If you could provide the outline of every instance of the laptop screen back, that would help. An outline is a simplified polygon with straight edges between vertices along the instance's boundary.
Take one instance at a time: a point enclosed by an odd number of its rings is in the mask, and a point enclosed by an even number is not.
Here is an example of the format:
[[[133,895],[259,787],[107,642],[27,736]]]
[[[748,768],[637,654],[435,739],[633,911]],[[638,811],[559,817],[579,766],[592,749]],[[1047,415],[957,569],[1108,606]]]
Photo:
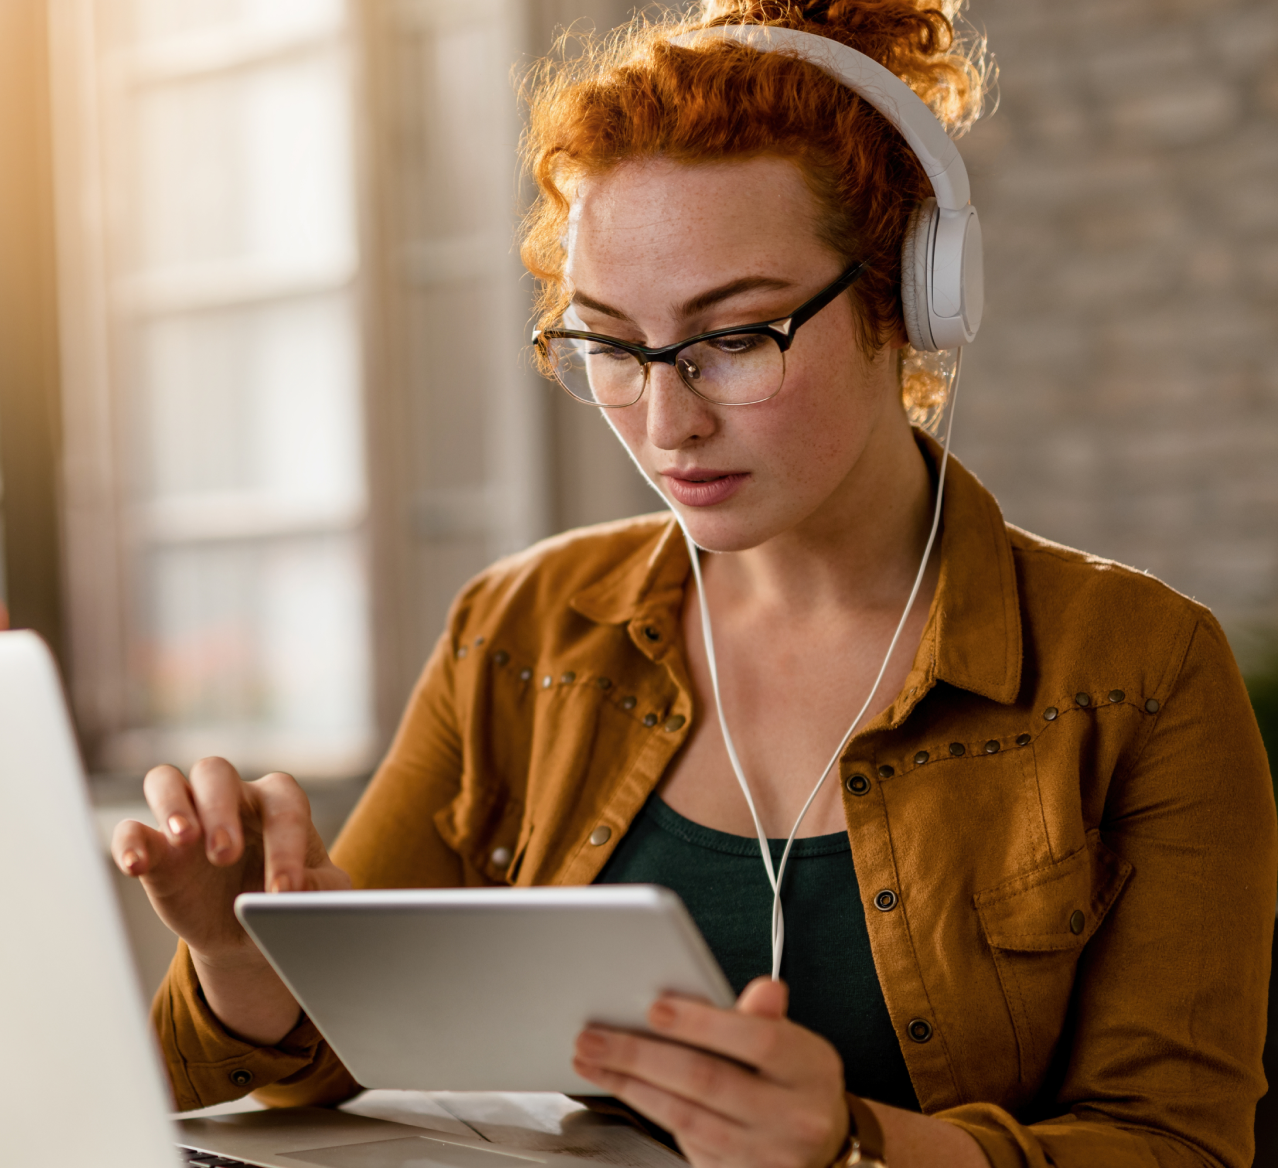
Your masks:
[[[178,1163],[167,1113],[169,1103],[101,847],[95,835],[84,778],[54,662],[43,642],[30,632],[0,632],[0,887],[3,895],[0,990],[0,1163],[11,1165],[93,1164],[96,1168],[169,1168]]]

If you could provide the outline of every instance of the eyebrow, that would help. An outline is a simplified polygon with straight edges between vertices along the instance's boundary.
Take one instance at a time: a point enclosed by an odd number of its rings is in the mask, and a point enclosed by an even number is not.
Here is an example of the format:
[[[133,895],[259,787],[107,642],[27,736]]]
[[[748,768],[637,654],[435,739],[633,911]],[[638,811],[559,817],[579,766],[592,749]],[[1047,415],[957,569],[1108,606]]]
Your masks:
[[[773,277],[743,277],[697,295],[677,306],[677,312],[684,317],[694,316],[732,297],[760,289],[781,290],[794,287],[794,282]],[[624,322],[633,323],[632,319],[624,312],[578,291],[574,293],[571,302]]]

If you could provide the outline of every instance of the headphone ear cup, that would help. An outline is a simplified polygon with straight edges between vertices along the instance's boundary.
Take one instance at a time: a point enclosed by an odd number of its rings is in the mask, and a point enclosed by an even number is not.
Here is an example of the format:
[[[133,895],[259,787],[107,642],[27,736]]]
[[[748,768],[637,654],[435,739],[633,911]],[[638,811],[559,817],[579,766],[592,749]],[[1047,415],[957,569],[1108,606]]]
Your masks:
[[[915,209],[909,221],[903,242],[901,264],[901,296],[903,316],[908,338],[914,349],[921,352],[937,351],[931,332],[928,302],[929,258],[930,246],[939,213],[937,201],[932,197],[922,201]]]

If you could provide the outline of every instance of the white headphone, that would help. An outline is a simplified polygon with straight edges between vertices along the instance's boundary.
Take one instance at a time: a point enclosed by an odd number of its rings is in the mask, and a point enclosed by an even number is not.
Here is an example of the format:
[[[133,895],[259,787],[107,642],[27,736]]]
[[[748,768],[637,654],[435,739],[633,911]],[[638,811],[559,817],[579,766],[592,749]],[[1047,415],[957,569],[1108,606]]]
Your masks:
[[[901,266],[902,309],[909,341],[917,351],[940,351],[972,342],[980,325],[984,302],[982,236],[976,209],[971,205],[968,175],[957,148],[931,110],[900,78],[871,58],[837,41],[804,31],[769,25],[728,25],[701,29],[672,37],[670,42],[684,47],[709,39],[734,41],[761,51],[785,51],[804,59],[860,95],[886,117],[905,139],[931,180],[935,197],[924,200],[913,214],[903,244]]]

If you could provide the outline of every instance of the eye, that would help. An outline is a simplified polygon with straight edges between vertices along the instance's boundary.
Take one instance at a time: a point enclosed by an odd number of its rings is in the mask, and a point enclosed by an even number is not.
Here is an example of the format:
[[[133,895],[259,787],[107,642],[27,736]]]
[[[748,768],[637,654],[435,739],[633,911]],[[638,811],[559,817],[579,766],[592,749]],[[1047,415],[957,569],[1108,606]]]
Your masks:
[[[632,355],[625,350],[618,347],[595,341],[587,342],[586,354],[590,357],[600,357],[614,361],[623,361],[632,359]]]
[[[710,344],[718,351],[728,355],[742,355],[750,352],[767,342],[765,338],[757,334],[737,334],[714,339]]]

